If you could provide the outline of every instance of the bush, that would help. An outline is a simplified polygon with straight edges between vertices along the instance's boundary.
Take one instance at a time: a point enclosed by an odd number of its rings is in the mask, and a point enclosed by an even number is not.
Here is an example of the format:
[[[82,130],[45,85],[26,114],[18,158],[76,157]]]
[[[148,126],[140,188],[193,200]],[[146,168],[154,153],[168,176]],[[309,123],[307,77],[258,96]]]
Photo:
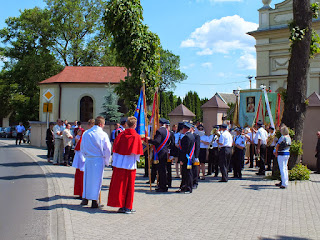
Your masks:
[[[299,141],[293,140],[290,147],[290,154],[294,155],[299,156],[303,154],[302,143],[303,142]]]
[[[140,162],[137,163],[137,168],[144,168],[145,166],[145,161],[144,157],[140,157]]]
[[[300,163],[296,165],[289,171],[289,179],[290,181],[301,180],[308,180],[310,179],[310,175],[311,171],[305,166]]]

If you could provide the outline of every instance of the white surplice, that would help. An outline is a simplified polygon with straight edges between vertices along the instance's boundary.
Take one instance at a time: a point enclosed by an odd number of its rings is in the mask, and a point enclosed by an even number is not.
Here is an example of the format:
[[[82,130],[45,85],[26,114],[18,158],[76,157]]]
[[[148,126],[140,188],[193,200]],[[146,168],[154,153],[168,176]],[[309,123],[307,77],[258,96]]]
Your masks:
[[[111,144],[108,136],[101,127],[95,125],[90,129],[84,132],[82,138],[81,147],[81,151],[85,159],[84,175],[83,192],[83,198],[91,200],[98,200],[102,184],[104,168],[105,165],[109,165],[109,161],[111,154]]]

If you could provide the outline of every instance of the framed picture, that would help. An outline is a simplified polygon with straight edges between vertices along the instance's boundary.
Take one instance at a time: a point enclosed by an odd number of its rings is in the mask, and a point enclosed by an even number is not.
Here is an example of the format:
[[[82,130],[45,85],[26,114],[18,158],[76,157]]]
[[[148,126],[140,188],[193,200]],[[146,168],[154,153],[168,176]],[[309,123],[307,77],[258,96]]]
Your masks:
[[[254,113],[255,111],[255,97],[253,96],[249,96],[251,97],[247,97],[246,100],[246,112],[249,113]]]

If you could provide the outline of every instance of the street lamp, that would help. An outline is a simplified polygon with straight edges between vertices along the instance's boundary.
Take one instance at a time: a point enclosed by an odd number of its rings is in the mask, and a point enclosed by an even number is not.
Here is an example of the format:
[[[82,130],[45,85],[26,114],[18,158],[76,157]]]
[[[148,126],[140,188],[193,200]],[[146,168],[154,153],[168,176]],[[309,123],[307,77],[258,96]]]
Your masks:
[[[251,88],[251,82],[253,77],[254,76],[250,75],[246,77],[249,79],[250,85],[250,90]]]

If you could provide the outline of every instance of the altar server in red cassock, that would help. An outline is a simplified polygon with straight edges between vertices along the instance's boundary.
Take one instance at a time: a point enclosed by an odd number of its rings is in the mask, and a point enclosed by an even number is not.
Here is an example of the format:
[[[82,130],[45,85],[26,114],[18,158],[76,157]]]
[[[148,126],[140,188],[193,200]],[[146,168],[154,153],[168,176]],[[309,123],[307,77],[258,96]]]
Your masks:
[[[77,134],[75,138],[76,144],[74,149],[75,155],[73,160],[72,167],[76,168],[74,186],[74,195],[79,195],[78,199],[82,199],[83,187],[83,178],[84,170],[85,160],[80,148],[82,137],[83,131],[84,130],[79,128],[77,132]]]
[[[136,128],[137,120],[135,117],[129,117],[127,121],[127,129],[123,132],[115,139],[113,147],[113,172],[111,180],[108,198],[108,206],[115,207],[119,207],[118,213],[133,213],[135,212],[132,208],[134,196],[134,188],[136,173],[137,161],[140,161],[140,155],[143,155],[143,150],[141,138],[137,133],[135,129]]]

